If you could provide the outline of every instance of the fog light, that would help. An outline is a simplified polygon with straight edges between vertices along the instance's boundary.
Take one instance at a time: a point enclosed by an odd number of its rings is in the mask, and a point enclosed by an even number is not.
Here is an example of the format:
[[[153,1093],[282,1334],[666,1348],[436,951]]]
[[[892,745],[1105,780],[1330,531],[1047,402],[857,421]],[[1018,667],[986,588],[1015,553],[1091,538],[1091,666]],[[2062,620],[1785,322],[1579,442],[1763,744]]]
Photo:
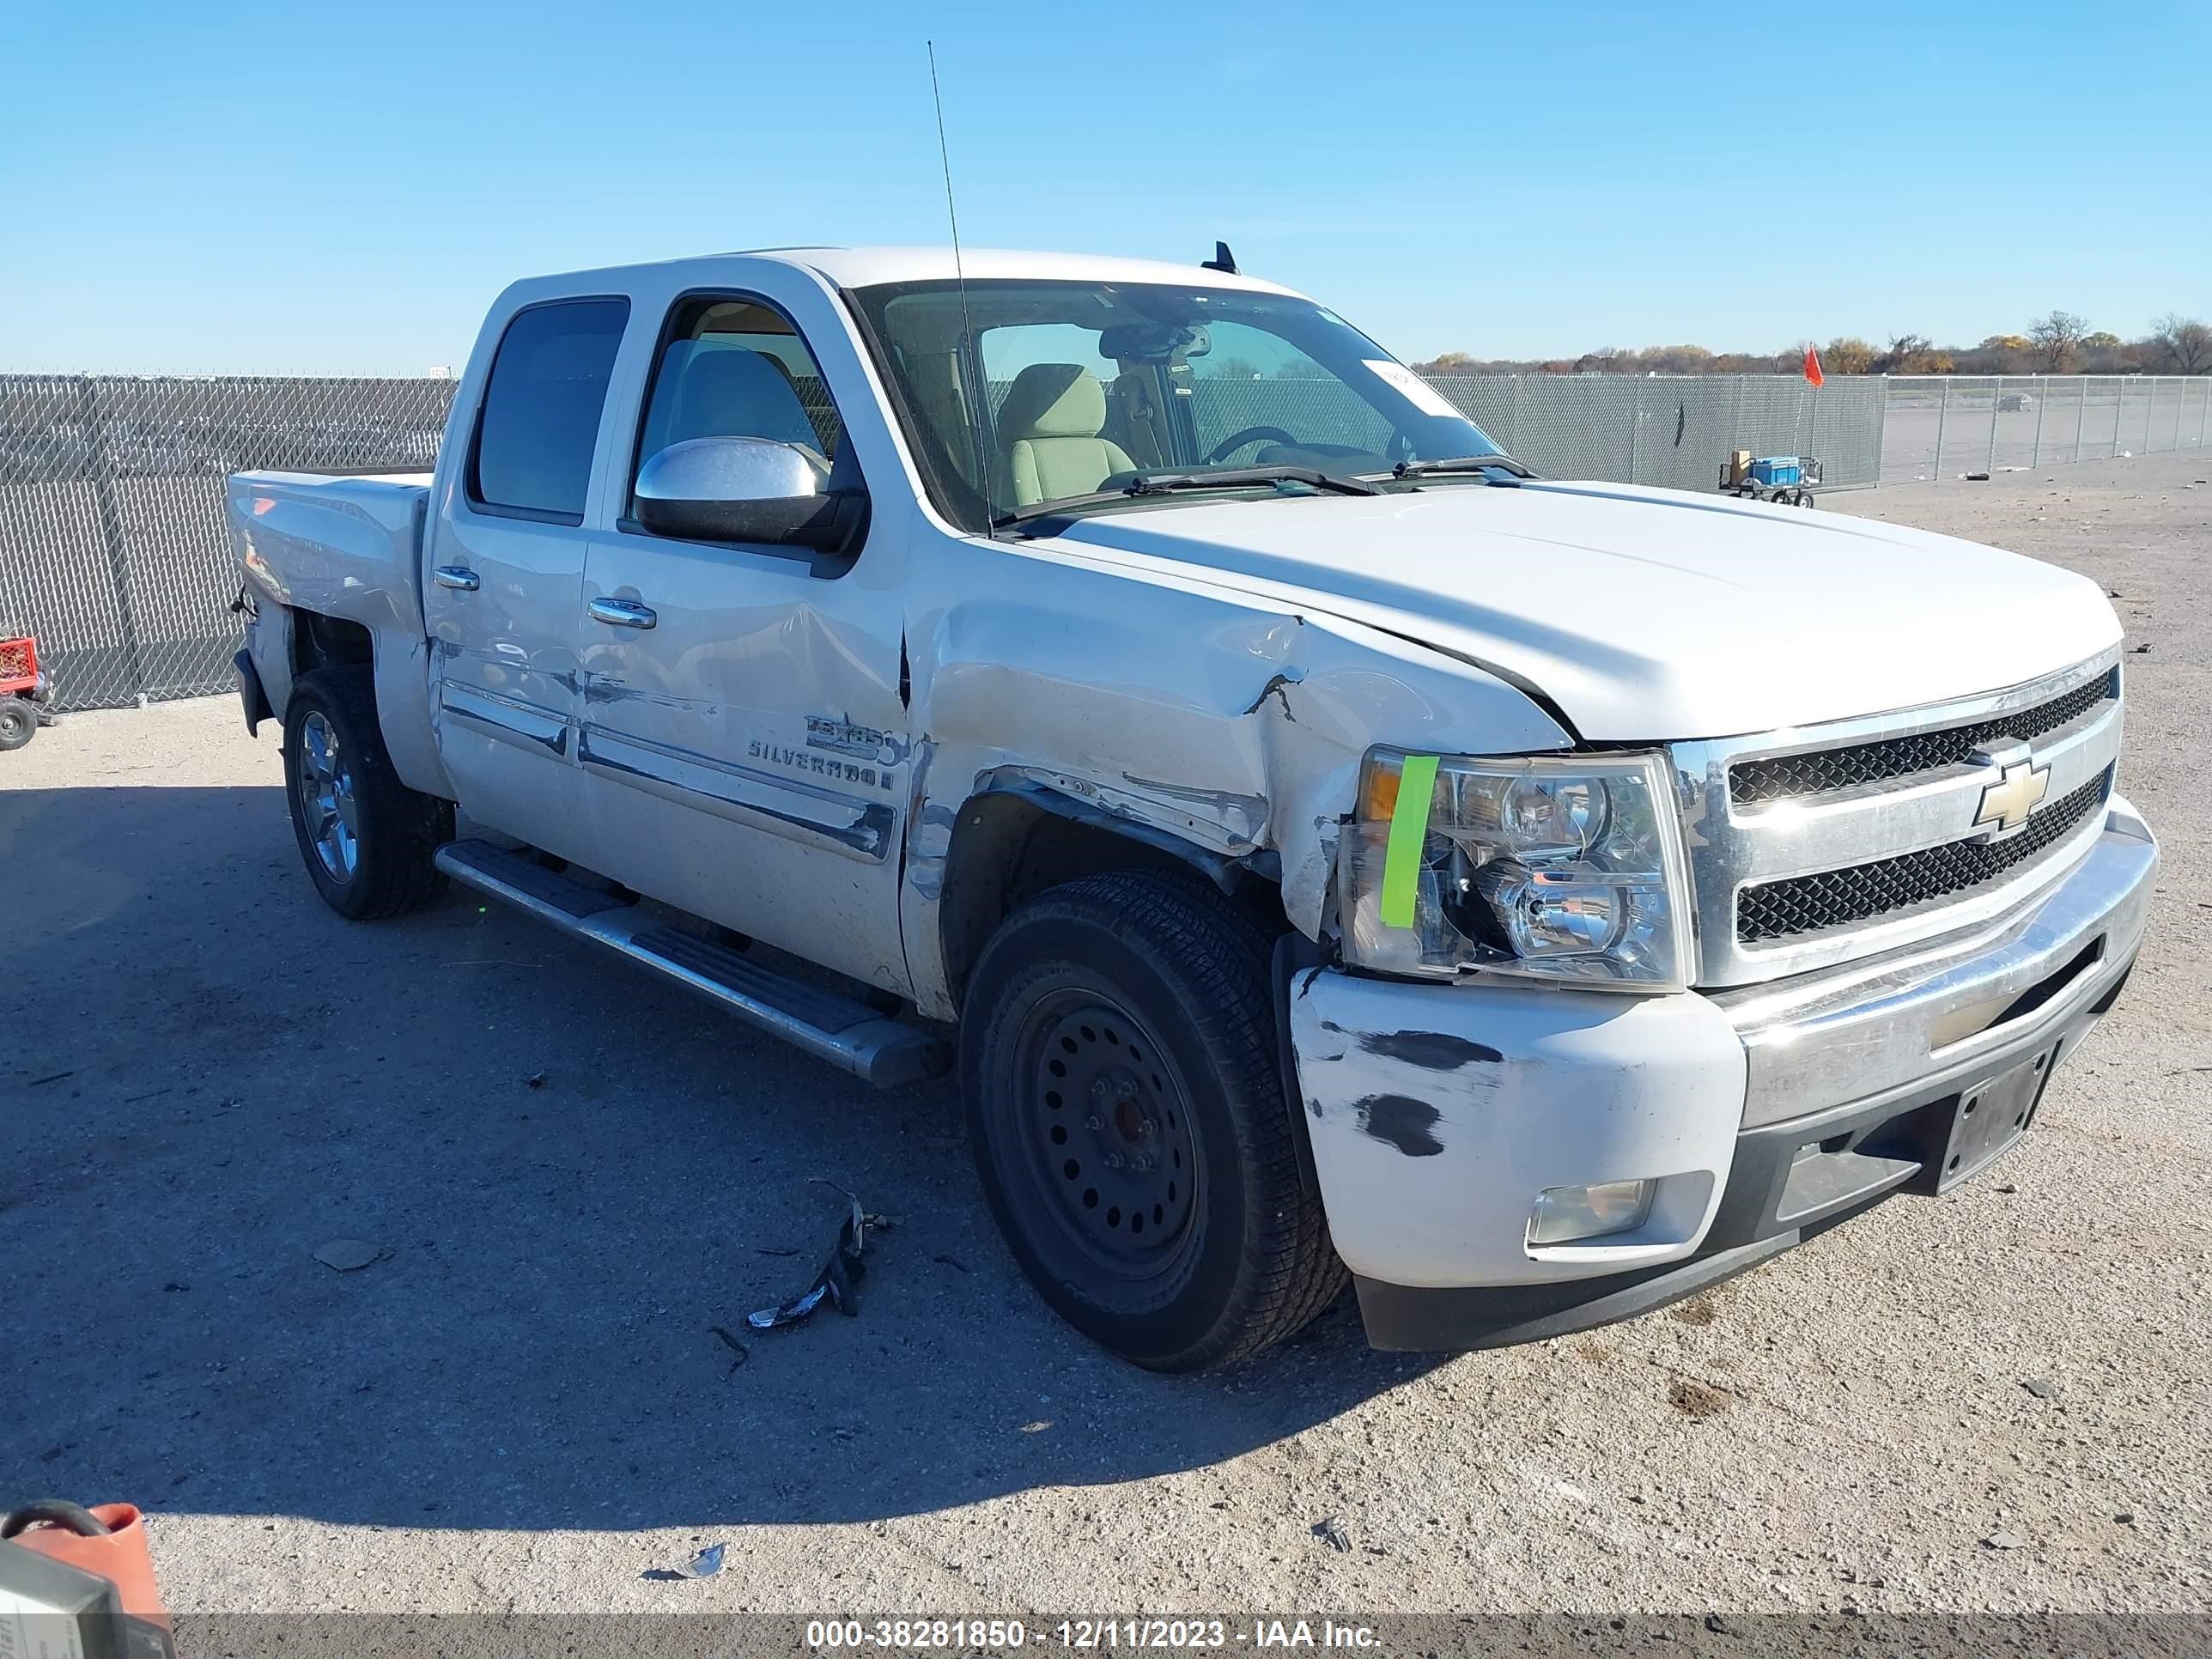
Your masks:
[[[1632,1231],[1643,1225],[1649,1217],[1656,1185],[1656,1180],[1641,1179],[1547,1189],[1538,1195],[1529,1219],[1527,1240],[1531,1246],[1557,1245]]]

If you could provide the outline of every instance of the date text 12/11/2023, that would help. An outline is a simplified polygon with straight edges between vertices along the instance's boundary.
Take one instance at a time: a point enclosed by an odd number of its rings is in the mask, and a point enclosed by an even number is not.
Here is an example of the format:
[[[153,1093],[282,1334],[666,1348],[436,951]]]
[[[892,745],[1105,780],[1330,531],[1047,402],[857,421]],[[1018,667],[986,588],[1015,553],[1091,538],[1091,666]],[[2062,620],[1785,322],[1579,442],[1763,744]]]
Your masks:
[[[1262,1650],[1373,1649],[1377,1640],[1371,1626],[1329,1620],[1263,1619],[1243,1621],[1217,1618],[1165,1619],[1091,1617],[1064,1620],[1032,1627],[1021,1620],[852,1620],[810,1621],[805,1631],[806,1646],[817,1651],[948,1648],[1006,1651],[1036,1644],[1077,1651],[1248,1648]]]

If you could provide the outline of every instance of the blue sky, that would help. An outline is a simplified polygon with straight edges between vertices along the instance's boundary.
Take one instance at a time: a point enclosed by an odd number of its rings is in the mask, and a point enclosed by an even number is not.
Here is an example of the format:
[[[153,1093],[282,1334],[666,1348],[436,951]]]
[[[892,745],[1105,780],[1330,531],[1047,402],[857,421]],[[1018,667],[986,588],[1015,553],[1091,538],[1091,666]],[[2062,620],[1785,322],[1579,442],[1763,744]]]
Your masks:
[[[1225,237],[1246,267],[1312,293],[1408,359],[1453,348],[1508,356],[1677,342],[1771,349],[1802,337],[1911,331],[1970,342],[2060,305],[2126,336],[2167,309],[2212,315],[2210,6],[1869,0],[1832,7],[1399,4],[1394,7],[885,3],[184,5],[0,3],[0,369],[412,373],[463,360],[486,301],[514,276],[751,245],[944,241],[944,207],[923,40],[937,39],[965,241],[1198,260]]]

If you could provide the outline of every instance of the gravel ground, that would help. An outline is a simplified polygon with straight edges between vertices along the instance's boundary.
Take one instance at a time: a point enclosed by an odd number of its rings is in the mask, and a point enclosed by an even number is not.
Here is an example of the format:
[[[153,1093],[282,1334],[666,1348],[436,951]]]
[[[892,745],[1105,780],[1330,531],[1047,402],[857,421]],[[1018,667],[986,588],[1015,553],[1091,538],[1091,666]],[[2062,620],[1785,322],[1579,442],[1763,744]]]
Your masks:
[[[2206,459],[2185,454],[1829,498],[1825,508],[1913,521],[2056,559],[2113,587],[2130,633],[2131,750],[2124,784],[2166,840],[2160,906],[2134,988],[2054,1085],[2033,1137],[1983,1181],[1943,1201],[1898,1200],[1721,1289],[1637,1322],[1539,1346],[1429,1362],[1369,1353],[1348,1303],[1274,1359],[1224,1377],[1160,1380],[1110,1362],[1061,1328],[1016,1277],[977,1197],[949,1085],[878,1094],[543,930],[459,895],[404,922],[353,927],[322,908],[295,863],[272,733],[249,741],[225,698],[74,718],[0,763],[0,953],[24,984],[0,1059],[0,1293],[9,1347],[0,1493],[139,1501],[171,1605],[181,1612],[343,1609],[1187,1612],[1237,1609],[2203,1609],[2212,1602],[2212,1359],[2204,1340],[2212,1201],[2212,857],[2190,756],[2212,703]],[[818,1176],[898,1219],[873,1252],[861,1315],[756,1337],[742,1365],[713,1330],[807,1282],[841,1202]],[[737,1570],[700,1582],[658,1576],[718,1540]],[[380,1259],[340,1274],[313,1257],[335,1237],[370,1241]]]

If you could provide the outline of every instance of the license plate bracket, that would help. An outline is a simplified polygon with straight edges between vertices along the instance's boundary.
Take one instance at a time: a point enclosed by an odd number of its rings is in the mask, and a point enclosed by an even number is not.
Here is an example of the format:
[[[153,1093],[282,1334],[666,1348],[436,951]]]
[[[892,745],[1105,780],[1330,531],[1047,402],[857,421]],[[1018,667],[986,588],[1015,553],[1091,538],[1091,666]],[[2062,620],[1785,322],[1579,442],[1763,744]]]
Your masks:
[[[2002,1072],[1962,1091],[1952,1116],[1949,1134],[1938,1166],[1936,1190],[1939,1194],[1979,1174],[2023,1137],[2033,1122],[2058,1056],[2057,1044]]]

